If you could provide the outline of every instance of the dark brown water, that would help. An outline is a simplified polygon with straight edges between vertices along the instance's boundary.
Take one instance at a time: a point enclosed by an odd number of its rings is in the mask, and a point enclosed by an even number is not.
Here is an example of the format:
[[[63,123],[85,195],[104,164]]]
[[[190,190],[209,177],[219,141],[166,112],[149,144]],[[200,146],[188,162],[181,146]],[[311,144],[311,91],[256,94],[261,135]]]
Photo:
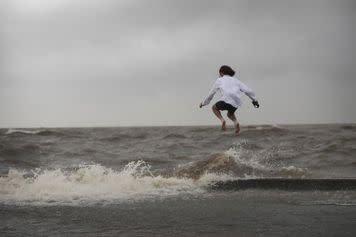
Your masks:
[[[333,125],[257,126],[243,127],[240,136],[233,135],[233,128],[223,133],[216,127],[151,127],[129,128],[87,128],[0,129],[0,236],[113,236],[191,236],[195,235],[212,236],[356,236],[356,190],[344,188],[351,187],[356,174],[356,124]],[[235,187],[228,189],[213,189],[215,183],[241,180],[261,180],[258,185],[241,190]],[[331,180],[323,186],[311,184],[314,179]],[[335,188],[335,181],[342,178],[347,182]],[[293,188],[293,182],[301,179],[297,188]],[[283,182],[273,182],[277,179],[283,178]]]

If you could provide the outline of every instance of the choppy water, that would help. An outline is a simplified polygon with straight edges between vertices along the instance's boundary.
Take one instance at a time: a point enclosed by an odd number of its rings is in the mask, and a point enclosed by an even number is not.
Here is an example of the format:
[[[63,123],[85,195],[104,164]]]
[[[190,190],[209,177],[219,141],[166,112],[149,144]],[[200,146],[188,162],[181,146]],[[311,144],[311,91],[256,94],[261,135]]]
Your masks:
[[[310,218],[309,225],[317,224],[316,219],[324,218],[318,211],[329,210],[337,217],[334,227],[330,222],[325,228],[333,228],[333,232],[304,232],[313,235],[338,233],[350,237],[356,232],[351,226],[356,224],[356,188],[344,189],[355,184],[352,180],[356,178],[356,125],[337,124],[339,125],[252,126],[243,127],[240,136],[233,135],[233,129],[223,132],[216,127],[148,127],[126,128],[72,128],[0,129],[0,222],[0,234],[18,236],[24,233],[35,236],[44,235],[98,235],[92,228],[94,224],[84,224],[84,213],[89,212],[93,219],[104,218],[112,227],[100,227],[102,235],[122,234],[127,236],[144,235],[216,235],[220,233],[233,236],[242,228],[241,236],[254,236],[269,234],[283,236],[283,228],[292,228],[293,216],[289,211],[299,213],[301,219]],[[262,213],[273,215],[273,208],[282,206],[280,215],[286,217],[286,223],[279,225],[281,232],[273,228],[273,220],[252,224],[247,221]],[[242,181],[229,191],[213,188],[217,181],[224,184],[232,180],[256,180],[260,184],[241,190],[237,185],[243,185]],[[20,224],[26,221],[21,213],[36,223],[42,221],[44,233],[31,224],[26,232]],[[328,180],[322,191],[318,185],[310,192],[311,181],[316,179]],[[346,182],[341,190],[331,183],[341,179]],[[132,218],[138,213],[144,223],[132,223]],[[291,180],[304,180],[295,191]],[[62,220],[64,212],[71,217],[73,221]],[[197,217],[190,225],[182,219]],[[347,224],[339,229],[335,226],[340,220]],[[163,219],[150,211],[163,211]],[[259,180],[272,180],[270,186]],[[281,184],[274,182],[274,178],[283,179]],[[175,204],[183,206],[181,211],[176,210]],[[348,221],[342,220],[341,215],[348,216]],[[265,204],[256,209],[256,202]],[[76,225],[75,218],[79,218],[80,226]],[[45,228],[51,225],[55,232]],[[32,212],[41,213],[43,219]],[[196,209],[197,213],[192,214],[190,209]],[[55,221],[63,221],[62,226]],[[108,214],[111,210],[117,214]],[[145,215],[152,217],[149,221]],[[341,211],[347,206],[347,211]],[[76,214],[69,211],[76,210]]]

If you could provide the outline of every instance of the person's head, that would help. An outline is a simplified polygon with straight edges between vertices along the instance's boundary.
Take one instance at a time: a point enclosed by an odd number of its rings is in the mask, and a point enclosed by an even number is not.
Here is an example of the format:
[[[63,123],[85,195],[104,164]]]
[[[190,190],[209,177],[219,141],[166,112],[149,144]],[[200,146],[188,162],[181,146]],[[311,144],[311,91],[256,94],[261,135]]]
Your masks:
[[[230,66],[224,65],[220,67],[219,72],[221,76],[227,75],[231,76],[231,77],[235,75],[235,72]]]

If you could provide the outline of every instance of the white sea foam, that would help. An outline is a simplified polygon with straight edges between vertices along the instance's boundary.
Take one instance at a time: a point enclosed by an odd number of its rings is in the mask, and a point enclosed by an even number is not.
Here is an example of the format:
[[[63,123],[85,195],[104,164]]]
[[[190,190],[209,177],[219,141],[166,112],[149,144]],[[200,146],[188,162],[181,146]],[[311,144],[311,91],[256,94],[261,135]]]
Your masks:
[[[129,200],[136,200],[155,197],[164,197],[182,194],[198,194],[206,191],[205,187],[212,181],[228,179],[228,176],[219,176],[212,174],[206,174],[198,180],[184,178],[155,176],[151,174],[149,165],[141,160],[134,162],[130,162],[124,169],[117,171],[98,164],[90,165],[81,165],[73,171],[65,171],[61,169],[32,171],[33,176],[15,169],[11,169],[6,177],[0,177],[0,203],[22,205],[88,205],[98,203],[106,203]]]
[[[37,134],[42,132],[44,130],[33,130],[17,129],[11,128],[7,130],[5,134],[21,133],[24,134]]]
[[[247,145],[247,141],[243,140],[238,142],[224,153],[226,156],[232,159],[239,165],[244,165],[251,168],[255,171],[259,171],[263,177],[263,173],[269,174],[273,173],[275,175],[283,177],[288,177],[290,178],[295,177],[304,178],[308,172],[308,168],[302,168],[294,166],[282,166],[279,161],[275,164],[271,162],[273,155],[279,153],[279,148],[277,147],[272,150],[268,151],[264,150],[260,151],[253,151],[245,149],[243,145]],[[252,174],[245,174],[246,177],[250,177]],[[251,177],[256,177],[253,173]]]
[[[184,177],[153,175],[150,170],[150,165],[143,161],[132,161],[126,165],[123,169],[117,170],[103,166],[99,164],[83,164],[70,169],[42,169],[29,171],[25,172],[17,169],[10,169],[7,176],[0,177],[0,203],[20,205],[88,205],[100,203],[108,203],[159,197],[159,198],[180,195],[198,195],[207,191],[212,182],[236,179],[236,176],[221,173],[217,174],[206,172],[212,172],[210,169],[215,163],[209,166],[197,167],[197,169],[203,169],[202,175],[197,178],[186,178],[190,175]],[[256,176],[255,172],[238,175],[239,178],[262,178],[264,173],[270,174],[271,168],[267,164],[263,163],[263,157],[257,152],[244,149],[247,141],[242,141],[225,152],[225,156],[235,161],[238,165],[247,166],[260,172]],[[295,176],[296,173],[300,176],[304,174],[305,170],[292,166],[286,167],[279,167],[276,174]],[[220,162],[221,159],[214,159],[210,162]],[[193,169],[193,173],[197,171]]]
[[[257,156],[255,152],[248,151],[242,147],[243,145],[247,143],[247,141],[242,140],[242,141],[237,143],[232,147],[226,151],[225,152],[224,154],[229,157],[233,159],[236,163],[241,164],[260,170],[268,170],[268,167],[261,163],[261,157]],[[248,158],[243,158],[246,157]]]
[[[277,172],[280,174],[285,175],[283,176],[288,176],[290,178],[295,177],[297,176],[301,178],[305,178],[306,173],[307,175],[308,169],[304,168],[301,168],[293,166],[285,166],[287,167],[283,167]]]

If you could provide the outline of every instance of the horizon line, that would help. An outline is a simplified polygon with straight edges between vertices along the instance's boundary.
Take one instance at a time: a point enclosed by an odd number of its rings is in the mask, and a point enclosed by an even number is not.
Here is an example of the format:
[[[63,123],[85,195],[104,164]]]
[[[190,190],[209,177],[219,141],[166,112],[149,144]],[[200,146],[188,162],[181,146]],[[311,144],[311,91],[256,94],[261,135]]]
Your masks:
[[[40,127],[36,126],[20,127],[0,127],[0,129],[46,129],[67,128],[139,128],[160,127],[218,127],[221,125],[217,124],[203,124],[198,125],[105,125],[83,126],[61,126],[55,127],[57,126]],[[241,125],[241,127],[256,126],[289,126],[322,125],[356,125],[356,122],[335,122],[329,123],[324,122],[320,123],[273,123],[249,124]],[[231,125],[227,125],[227,127],[233,126]]]

